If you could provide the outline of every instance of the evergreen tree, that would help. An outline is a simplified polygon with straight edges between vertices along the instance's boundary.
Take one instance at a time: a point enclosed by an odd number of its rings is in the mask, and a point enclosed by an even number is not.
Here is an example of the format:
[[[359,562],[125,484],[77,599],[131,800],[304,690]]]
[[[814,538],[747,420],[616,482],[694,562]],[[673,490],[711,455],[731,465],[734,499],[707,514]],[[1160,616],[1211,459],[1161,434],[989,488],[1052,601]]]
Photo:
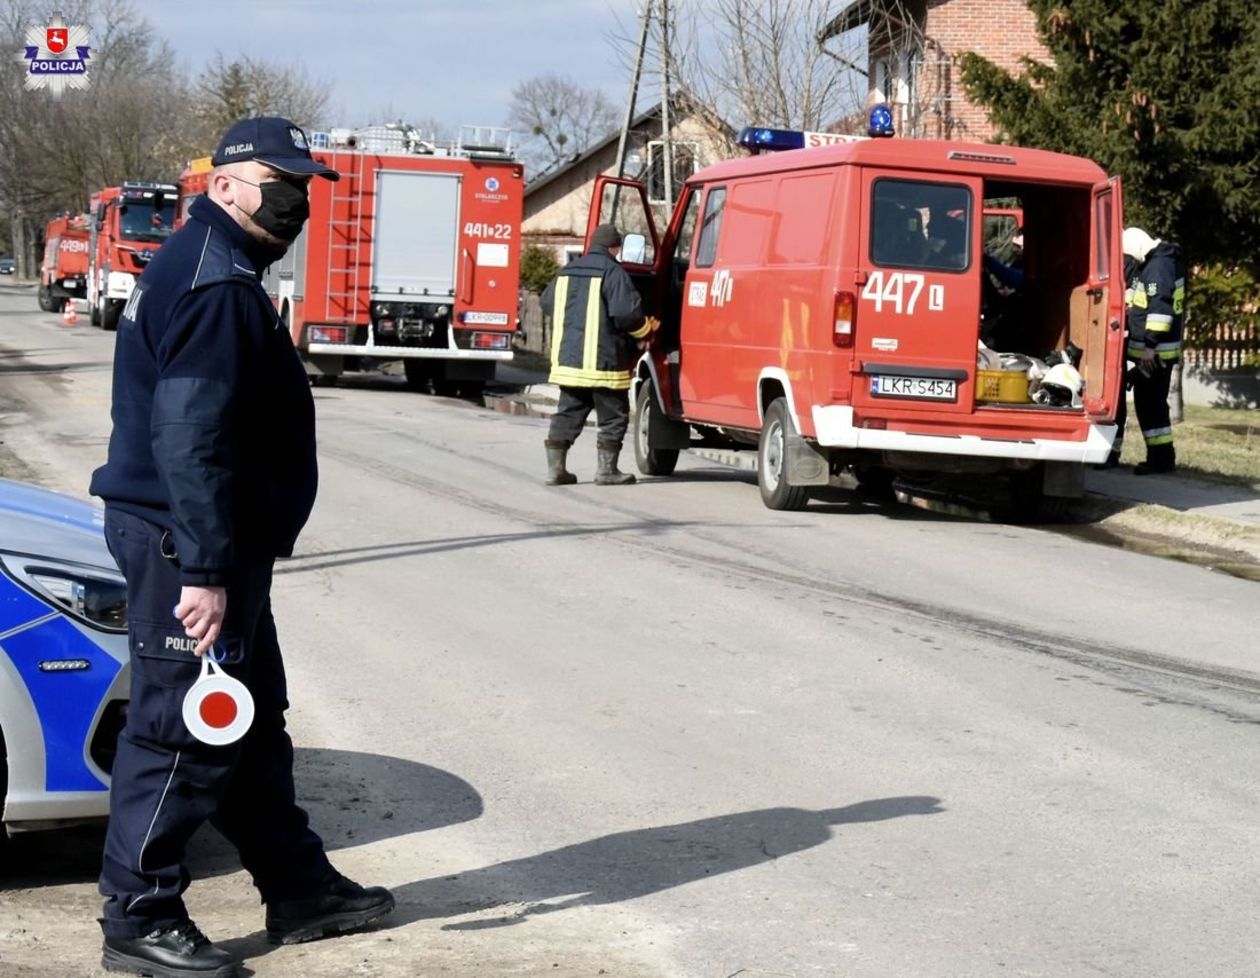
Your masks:
[[[1255,263],[1260,253],[1260,15],[1252,0],[1098,0],[1028,0],[1052,63],[1026,62],[1019,78],[972,53],[963,57],[963,82],[971,99],[988,108],[1003,141],[1087,156],[1124,180],[1126,223],[1139,224],[1156,236],[1180,242],[1190,262]]]

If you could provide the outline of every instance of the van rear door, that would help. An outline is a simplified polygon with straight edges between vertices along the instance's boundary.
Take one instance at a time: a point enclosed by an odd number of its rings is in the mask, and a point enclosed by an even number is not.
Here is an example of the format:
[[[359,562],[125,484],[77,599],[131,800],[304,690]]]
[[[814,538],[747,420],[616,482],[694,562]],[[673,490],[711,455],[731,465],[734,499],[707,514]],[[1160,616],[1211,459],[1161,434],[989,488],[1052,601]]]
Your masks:
[[[866,169],[862,178],[862,214],[857,279],[858,309],[855,322],[853,406],[880,414],[927,410],[940,414],[969,414],[972,410],[981,307],[981,180],[973,177]]]

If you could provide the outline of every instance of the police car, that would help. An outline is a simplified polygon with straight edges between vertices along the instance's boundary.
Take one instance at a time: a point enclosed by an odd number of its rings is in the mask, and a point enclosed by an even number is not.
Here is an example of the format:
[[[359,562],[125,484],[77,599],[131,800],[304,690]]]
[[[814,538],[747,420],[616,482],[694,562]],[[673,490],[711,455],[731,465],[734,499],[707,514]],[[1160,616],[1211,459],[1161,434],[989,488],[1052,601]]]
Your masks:
[[[50,828],[107,816],[109,779],[117,737],[125,717],[129,684],[126,585],[104,543],[102,510],[76,499],[21,483],[0,479],[0,797],[4,826],[8,832]]]

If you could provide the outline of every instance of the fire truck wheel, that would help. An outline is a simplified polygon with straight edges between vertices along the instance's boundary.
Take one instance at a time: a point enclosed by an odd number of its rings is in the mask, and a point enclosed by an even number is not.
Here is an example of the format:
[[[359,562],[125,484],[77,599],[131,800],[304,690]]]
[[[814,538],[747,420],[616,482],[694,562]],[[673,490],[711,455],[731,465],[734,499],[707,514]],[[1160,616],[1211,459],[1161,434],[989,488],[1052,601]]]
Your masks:
[[[419,358],[408,358],[403,360],[404,373],[409,388],[416,391],[427,392],[434,373],[433,364]]]
[[[773,510],[798,510],[805,507],[809,498],[808,487],[789,486],[786,477],[786,450],[788,434],[794,433],[794,427],[785,399],[781,397],[773,401],[765,413],[758,446],[758,480],[761,496],[765,505]]]
[[[674,472],[680,453],[678,449],[650,449],[649,434],[652,417],[661,410],[653,384],[649,379],[641,385],[638,392],[636,404],[634,434],[634,448],[636,464],[641,474],[655,476],[669,476]]]
[[[101,325],[103,330],[108,331],[116,331],[123,306],[122,301],[114,300],[106,300],[103,305],[101,317]]]
[[[39,307],[42,311],[47,312],[55,311],[55,305],[50,286],[41,286],[38,293],[38,299]]]
[[[89,315],[91,326],[99,327],[101,323],[101,316],[100,303],[99,299],[96,303],[92,304]]]

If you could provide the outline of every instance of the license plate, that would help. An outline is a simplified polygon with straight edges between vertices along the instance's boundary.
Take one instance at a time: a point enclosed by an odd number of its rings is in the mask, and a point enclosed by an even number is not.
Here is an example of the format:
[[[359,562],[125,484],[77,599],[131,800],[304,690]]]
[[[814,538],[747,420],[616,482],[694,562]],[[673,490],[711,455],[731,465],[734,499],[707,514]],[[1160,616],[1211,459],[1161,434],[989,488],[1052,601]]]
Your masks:
[[[895,397],[955,401],[957,397],[957,381],[953,379],[899,376],[895,375],[876,375],[871,377],[871,395],[877,397]]]
[[[508,325],[508,313],[469,311],[463,314],[462,322],[467,325],[479,325],[502,326]]]

